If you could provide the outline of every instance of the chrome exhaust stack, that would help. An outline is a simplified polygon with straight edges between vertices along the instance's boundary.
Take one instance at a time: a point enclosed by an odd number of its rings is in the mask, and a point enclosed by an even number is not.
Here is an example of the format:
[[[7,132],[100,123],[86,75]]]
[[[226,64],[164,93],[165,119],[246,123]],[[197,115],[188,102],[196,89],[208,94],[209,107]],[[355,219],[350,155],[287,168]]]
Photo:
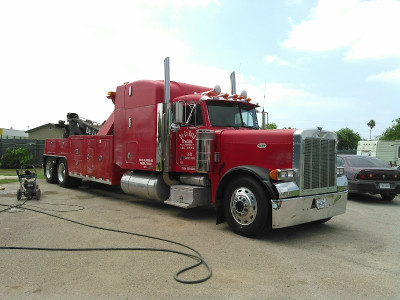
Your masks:
[[[231,95],[235,95],[236,93],[236,85],[235,72],[232,72],[230,76],[231,86]]]
[[[163,152],[162,156],[163,164],[163,178],[166,184],[170,185],[174,185],[179,183],[178,181],[171,179],[169,172],[170,168],[170,129],[172,121],[172,116],[170,100],[170,70],[169,57],[166,57],[164,61],[164,97],[163,122],[164,126],[162,142],[163,146]]]

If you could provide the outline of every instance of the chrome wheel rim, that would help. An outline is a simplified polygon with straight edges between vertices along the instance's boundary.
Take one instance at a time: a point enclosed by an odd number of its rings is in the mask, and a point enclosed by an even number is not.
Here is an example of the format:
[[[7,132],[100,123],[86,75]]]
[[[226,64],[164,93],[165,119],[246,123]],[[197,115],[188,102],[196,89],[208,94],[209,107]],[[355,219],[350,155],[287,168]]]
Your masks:
[[[232,215],[237,223],[244,226],[249,225],[255,220],[257,213],[257,201],[255,196],[251,190],[245,187],[240,187],[234,191],[231,197],[230,203],[230,207]]]
[[[63,182],[65,177],[66,172],[64,163],[60,163],[58,167],[58,178],[59,182]]]
[[[53,169],[53,165],[51,161],[47,161],[46,166],[46,176],[49,180],[51,178],[53,171],[52,173]]]

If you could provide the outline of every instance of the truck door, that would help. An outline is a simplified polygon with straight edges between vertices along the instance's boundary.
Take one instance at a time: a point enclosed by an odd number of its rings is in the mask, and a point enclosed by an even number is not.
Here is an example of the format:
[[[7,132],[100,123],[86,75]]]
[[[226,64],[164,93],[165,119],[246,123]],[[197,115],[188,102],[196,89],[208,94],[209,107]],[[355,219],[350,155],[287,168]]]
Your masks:
[[[186,103],[184,105],[184,119],[185,121],[177,132],[176,135],[176,162],[177,166],[181,168],[181,171],[195,171],[196,147],[196,132],[199,127],[203,126],[203,119],[200,105],[195,103],[194,104]]]

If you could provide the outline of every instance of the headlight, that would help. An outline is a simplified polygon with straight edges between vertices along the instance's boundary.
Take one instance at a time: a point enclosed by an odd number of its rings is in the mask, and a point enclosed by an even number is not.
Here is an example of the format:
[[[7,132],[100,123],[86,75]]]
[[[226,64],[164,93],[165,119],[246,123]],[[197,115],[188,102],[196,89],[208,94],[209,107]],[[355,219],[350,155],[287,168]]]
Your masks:
[[[270,176],[271,179],[281,181],[293,181],[295,180],[295,176],[296,170],[294,169],[276,169],[271,171],[269,176]]]
[[[344,174],[344,167],[337,167],[337,176],[343,176]]]

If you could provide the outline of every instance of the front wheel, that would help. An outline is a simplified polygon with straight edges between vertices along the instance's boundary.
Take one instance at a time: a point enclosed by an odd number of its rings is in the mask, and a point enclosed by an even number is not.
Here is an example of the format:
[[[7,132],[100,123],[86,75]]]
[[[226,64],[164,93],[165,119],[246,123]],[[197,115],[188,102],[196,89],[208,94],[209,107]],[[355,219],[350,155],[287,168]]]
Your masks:
[[[259,236],[267,232],[271,229],[271,206],[269,197],[265,192],[260,183],[253,178],[248,176],[234,178],[227,188],[224,197],[224,210],[227,221],[232,230],[237,234],[249,237],[254,237]]]

